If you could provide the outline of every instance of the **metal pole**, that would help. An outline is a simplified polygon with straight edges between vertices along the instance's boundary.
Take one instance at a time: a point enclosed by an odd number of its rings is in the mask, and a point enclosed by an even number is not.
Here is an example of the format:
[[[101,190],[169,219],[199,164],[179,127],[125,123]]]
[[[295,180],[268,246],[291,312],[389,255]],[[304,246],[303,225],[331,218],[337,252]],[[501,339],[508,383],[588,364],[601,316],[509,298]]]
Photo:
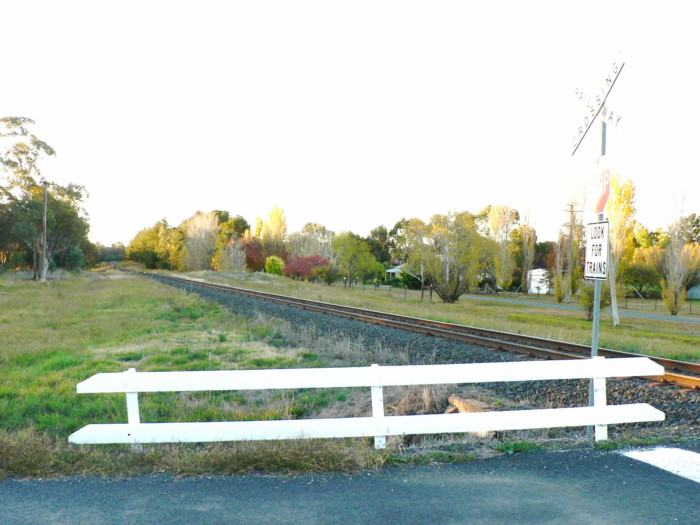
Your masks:
[[[599,326],[600,316],[601,280],[596,279],[594,285],[594,300],[593,323],[593,327],[591,345],[591,358],[598,357]],[[602,156],[606,155],[606,123],[602,120],[601,155]],[[589,386],[589,406],[594,406],[594,397],[595,390],[594,379],[590,379]],[[587,435],[590,439],[594,438],[594,426],[587,426]],[[604,221],[604,212],[598,213],[598,221]]]
[[[44,201],[42,223],[41,246],[40,277],[40,281],[46,281],[48,267],[47,248],[47,217],[48,203],[47,180],[42,181],[44,192]]]

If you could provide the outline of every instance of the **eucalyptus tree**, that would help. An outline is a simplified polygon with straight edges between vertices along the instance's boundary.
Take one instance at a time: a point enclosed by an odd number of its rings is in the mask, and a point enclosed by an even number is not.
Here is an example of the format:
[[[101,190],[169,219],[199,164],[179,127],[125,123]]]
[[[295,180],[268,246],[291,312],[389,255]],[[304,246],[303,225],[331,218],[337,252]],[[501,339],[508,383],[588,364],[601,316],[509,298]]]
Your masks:
[[[11,257],[16,265],[23,261],[32,266],[36,279],[45,280],[50,259],[59,264],[76,264],[81,258],[80,245],[87,243],[88,221],[81,204],[86,194],[85,187],[73,184],[62,186],[45,181],[40,168],[41,161],[47,157],[55,155],[53,148],[30,132],[35,121],[24,117],[0,117],[0,170],[4,175],[0,190],[0,207],[2,211],[3,230],[0,236],[0,260],[7,260]]]
[[[494,262],[497,285],[506,290],[512,284],[513,278],[513,272],[515,268],[514,254],[516,247],[511,239],[511,235],[517,226],[519,215],[516,210],[508,206],[493,206],[489,208],[488,217],[488,221],[490,236],[496,242],[498,249]]]
[[[437,294],[444,302],[453,303],[465,292],[476,288],[481,273],[489,259],[484,255],[490,251],[487,240],[478,232],[474,215],[468,212],[460,212],[444,215],[434,215],[426,228],[424,261],[426,272]]]

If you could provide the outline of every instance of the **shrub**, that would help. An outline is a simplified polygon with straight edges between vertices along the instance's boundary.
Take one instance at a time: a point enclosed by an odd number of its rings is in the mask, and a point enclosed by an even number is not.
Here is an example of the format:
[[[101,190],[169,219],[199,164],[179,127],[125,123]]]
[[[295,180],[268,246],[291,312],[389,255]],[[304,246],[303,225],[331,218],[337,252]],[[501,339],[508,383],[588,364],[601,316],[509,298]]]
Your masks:
[[[268,256],[265,261],[265,270],[268,274],[275,275],[282,275],[285,267],[285,263],[283,259],[277,256]]]
[[[265,262],[263,256],[262,245],[259,239],[252,237],[245,237],[241,240],[246,256],[246,265],[250,271],[255,272],[260,271],[264,268]]]
[[[589,321],[593,321],[594,299],[594,284],[589,281],[584,281],[584,284],[580,286],[580,301],[586,315],[586,319]],[[601,282],[601,289],[600,308],[603,309],[611,304],[611,300],[610,287],[608,281]]]
[[[318,266],[312,270],[312,278],[319,278],[320,280],[328,285],[332,285],[339,277],[339,271],[334,266],[330,265],[324,266]]]
[[[308,280],[312,278],[312,273],[315,268],[329,265],[328,261],[319,255],[311,255],[313,256],[303,257],[295,256],[289,258],[283,272],[289,277],[296,279],[303,279]]]

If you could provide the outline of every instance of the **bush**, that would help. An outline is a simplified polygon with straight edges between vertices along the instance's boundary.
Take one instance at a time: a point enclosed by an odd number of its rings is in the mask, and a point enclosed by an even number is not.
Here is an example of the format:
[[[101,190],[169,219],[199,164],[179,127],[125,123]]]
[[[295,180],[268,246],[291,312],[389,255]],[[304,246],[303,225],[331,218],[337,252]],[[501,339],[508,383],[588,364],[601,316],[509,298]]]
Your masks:
[[[289,258],[283,272],[289,277],[296,279],[303,279],[308,280],[312,278],[312,273],[315,268],[322,266],[328,266],[328,261],[319,255],[314,255],[307,257],[301,257],[295,256]]]
[[[585,281],[580,287],[580,301],[586,315],[586,319],[589,321],[593,321],[594,299],[594,284],[589,281]],[[600,308],[603,309],[611,304],[611,297],[609,284],[605,281],[601,283],[601,289]]]
[[[339,278],[339,274],[338,270],[334,267],[330,265],[316,267],[312,270],[312,274],[313,278],[317,278],[326,284],[330,286]]]
[[[268,256],[265,261],[265,269],[266,273],[273,275],[283,275],[285,264],[284,260],[277,256]]]

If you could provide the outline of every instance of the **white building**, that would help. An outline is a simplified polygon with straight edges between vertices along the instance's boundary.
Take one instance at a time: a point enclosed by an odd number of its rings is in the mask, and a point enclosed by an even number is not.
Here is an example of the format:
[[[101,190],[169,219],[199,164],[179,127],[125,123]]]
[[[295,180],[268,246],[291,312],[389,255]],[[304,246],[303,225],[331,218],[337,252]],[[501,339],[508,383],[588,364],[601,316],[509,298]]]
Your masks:
[[[528,274],[528,279],[529,285],[528,294],[546,294],[550,293],[550,284],[548,271],[545,269],[533,269]]]

